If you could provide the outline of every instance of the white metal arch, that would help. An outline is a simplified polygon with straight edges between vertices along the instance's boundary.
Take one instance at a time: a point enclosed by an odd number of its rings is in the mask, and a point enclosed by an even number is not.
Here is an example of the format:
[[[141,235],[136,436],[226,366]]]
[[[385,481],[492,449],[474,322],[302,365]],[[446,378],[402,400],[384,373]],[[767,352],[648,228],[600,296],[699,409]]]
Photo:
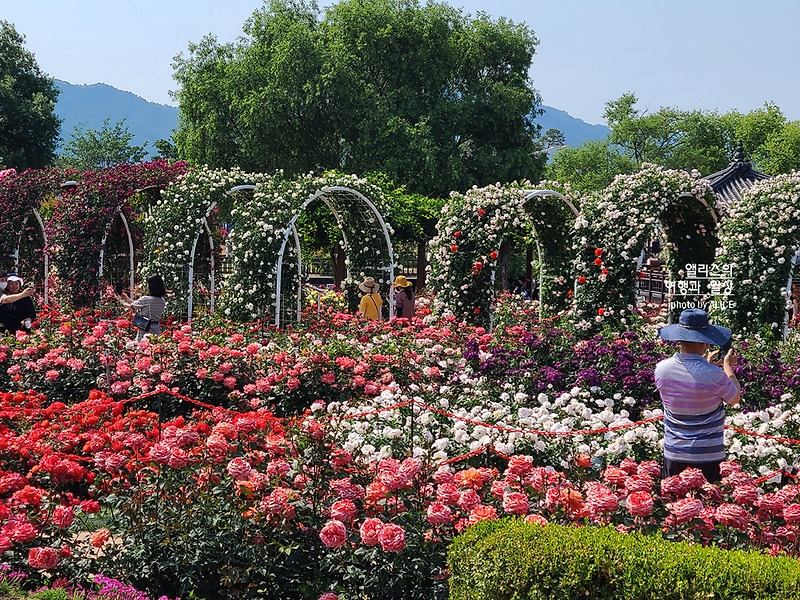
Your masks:
[[[194,264],[198,242],[203,230],[207,233],[209,242],[210,256],[210,312],[213,313],[215,308],[215,292],[216,294],[215,276],[214,239],[208,221],[209,217],[217,205],[217,201],[212,201],[207,207],[195,234],[193,241],[189,259],[188,276],[187,287],[188,291],[187,310],[187,320],[191,323],[193,310],[193,293],[194,271]]]
[[[105,245],[116,215],[120,217],[126,232],[129,250],[129,289],[133,290],[135,282],[134,278],[135,270],[134,247],[133,241],[129,225],[123,211],[123,205],[118,205],[107,225],[101,241],[99,263],[98,280],[102,281],[104,267]]]
[[[14,268],[15,272],[19,272],[20,249],[23,234],[30,215],[30,213],[23,218],[17,238],[17,243],[14,255]],[[43,273],[43,285],[44,303],[49,304],[49,258],[48,253],[44,250],[43,255],[44,266]],[[47,248],[47,236],[43,220],[38,210],[34,208],[32,213],[38,223],[43,238],[44,248]]]
[[[298,248],[298,263],[302,264],[298,238],[296,228],[296,221],[310,203],[319,198],[332,212],[336,220],[345,242],[345,247],[348,247],[347,239],[340,215],[334,206],[326,199],[325,195],[332,192],[344,192],[357,198],[367,206],[377,220],[383,232],[389,256],[389,266],[381,268],[387,272],[389,282],[393,282],[395,263],[393,248],[387,226],[380,212],[371,200],[356,190],[343,186],[325,186],[309,196],[292,218],[283,233],[283,240],[278,255],[276,286],[275,324],[280,327],[281,293],[281,275],[284,253],[289,237],[293,232]],[[389,292],[389,315],[394,313],[394,296]],[[298,290],[298,300],[297,317],[300,321],[301,290]],[[347,268],[347,278],[351,278],[349,262]]]

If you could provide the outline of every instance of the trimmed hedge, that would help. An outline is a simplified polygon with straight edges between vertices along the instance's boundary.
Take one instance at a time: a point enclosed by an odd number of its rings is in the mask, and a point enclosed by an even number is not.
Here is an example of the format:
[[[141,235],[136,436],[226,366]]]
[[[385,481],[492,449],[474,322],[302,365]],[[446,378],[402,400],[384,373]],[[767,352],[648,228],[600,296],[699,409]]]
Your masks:
[[[454,540],[449,552],[450,582],[450,600],[551,600],[560,599],[671,600],[800,600],[800,562],[789,557],[772,557],[759,553],[700,546],[682,542],[671,542],[655,536],[617,533],[613,528],[591,527],[568,527],[551,524],[544,527],[526,523],[518,519],[504,519],[479,523]]]

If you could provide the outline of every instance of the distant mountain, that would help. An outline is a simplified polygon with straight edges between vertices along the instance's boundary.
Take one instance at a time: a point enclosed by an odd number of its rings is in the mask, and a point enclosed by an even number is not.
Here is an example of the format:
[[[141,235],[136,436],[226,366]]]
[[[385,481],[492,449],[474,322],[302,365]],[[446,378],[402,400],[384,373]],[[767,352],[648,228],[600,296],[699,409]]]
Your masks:
[[[603,125],[593,125],[573,116],[562,110],[542,105],[544,113],[536,117],[536,122],[542,126],[542,134],[552,127],[564,133],[566,144],[571,147],[579,146],[589,140],[603,140],[610,134],[610,129]]]
[[[130,92],[120,90],[105,84],[77,85],[56,79],[55,83],[61,90],[55,112],[63,120],[61,132],[62,144],[70,139],[77,125],[82,129],[100,129],[105,119],[109,118],[112,125],[126,118],[125,124],[134,136],[132,144],[143,145],[148,142],[147,150],[153,151],[152,142],[161,139],[169,139],[178,123],[178,108],[150,102]],[[592,125],[561,110],[542,105],[544,113],[536,117],[536,122],[542,126],[542,133],[553,127],[563,132],[568,146],[578,146],[588,140],[605,139],[611,130],[602,125]]]
[[[138,146],[147,145],[147,151],[155,152],[152,143],[160,139],[169,139],[178,123],[178,108],[150,102],[132,93],[120,90],[102,83],[87,85],[75,85],[56,79],[55,83],[61,90],[55,109],[56,115],[62,119],[61,131],[62,145],[71,138],[76,126],[82,129],[101,129],[105,119],[109,118],[112,126],[125,118],[125,125],[134,136],[131,143]]]

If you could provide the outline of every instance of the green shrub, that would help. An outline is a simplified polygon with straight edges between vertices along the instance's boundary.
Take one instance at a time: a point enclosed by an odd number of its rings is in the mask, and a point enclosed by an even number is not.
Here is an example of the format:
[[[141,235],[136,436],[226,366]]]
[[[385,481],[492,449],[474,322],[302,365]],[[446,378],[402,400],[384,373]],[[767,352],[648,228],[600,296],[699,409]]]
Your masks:
[[[652,536],[618,533],[613,528],[548,526],[531,525],[516,518],[479,523],[457,538],[450,548],[448,560],[451,572],[449,600],[549,600],[558,598],[571,599],[658,600],[735,600],[800,599],[800,565],[796,559],[785,557],[772,557],[759,553],[715,548],[668,541]]]

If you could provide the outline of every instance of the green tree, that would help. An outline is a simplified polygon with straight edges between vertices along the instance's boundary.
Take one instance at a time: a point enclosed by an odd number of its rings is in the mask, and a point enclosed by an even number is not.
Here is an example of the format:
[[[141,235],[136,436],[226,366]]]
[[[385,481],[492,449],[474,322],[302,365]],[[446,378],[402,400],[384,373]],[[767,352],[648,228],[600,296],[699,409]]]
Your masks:
[[[652,114],[636,107],[638,100],[634,93],[626,93],[619,98],[606,103],[605,119],[612,131],[608,141],[617,146],[638,165],[644,162],[653,163],[669,168],[690,170],[695,169],[706,174],[722,169],[729,161],[735,145],[725,124],[715,112],[686,111],[664,106]]]
[[[574,148],[563,148],[554,153],[551,161],[546,168],[546,178],[562,182],[567,182],[577,189],[586,192],[602,190],[612,182],[615,176],[621,173],[631,173],[637,170],[638,166],[633,159],[622,153],[618,147],[613,146],[606,140],[592,140]]]
[[[193,162],[271,172],[282,168],[288,175],[327,167],[356,173],[385,172],[392,181],[402,182],[411,193],[442,197],[450,191],[499,180],[538,179],[546,161],[534,119],[540,99],[528,75],[537,40],[529,28],[504,19],[493,21],[480,12],[474,19],[443,3],[421,4],[415,0],[343,0],[320,13],[316,3],[299,0],[272,0],[246,21],[245,38],[236,44],[219,45],[211,35],[189,49],[188,57],[178,56],[174,63],[181,115],[175,139],[180,155]]]
[[[134,136],[125,125],[125,118],[112,126],[108,117],[100,130],[90,129],[81,130],[80,126],[76,126],[72,136],[66,145],[63,152],[59,158],[61,163],[66,166],[84,170],[94,170],[126,163],[137,163],[142,161],[147,153],[144,146],[135,146],[130,143]]]
[[[3,20],[0,24],[0,166],[19,169],[45,167],[53,162],[59,134],[60,121],[55,114],[54,109],[59,92],[52,79],[41,72],[32,53],[24,48],[24,36],[19,34],[11,23]]]

